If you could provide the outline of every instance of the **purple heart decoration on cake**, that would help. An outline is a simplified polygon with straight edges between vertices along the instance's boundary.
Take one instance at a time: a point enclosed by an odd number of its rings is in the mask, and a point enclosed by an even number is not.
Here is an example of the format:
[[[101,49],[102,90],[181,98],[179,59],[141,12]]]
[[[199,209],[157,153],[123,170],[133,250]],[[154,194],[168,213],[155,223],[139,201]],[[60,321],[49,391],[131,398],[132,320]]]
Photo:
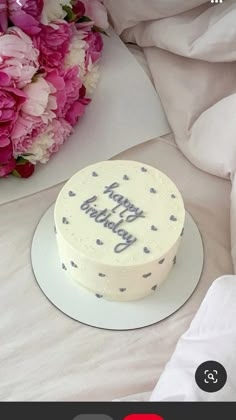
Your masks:
[[[151,187],[153,188],[150,188],[150,192],[154,194],[158,192],[154,189],[156,188]]]
[[[141,277],[146,278],[147,278],[151,276],[152,274],[153,273],[149,273],[145,274]]]
[[[157,285],[155,285],[150,289],[154,291],[157,289]]]
[[[181,232],[181,235],[180,236],[182,237],[184,233],[184,227]]]
[[[103,298],[103,295],[99,294],[94,295],[98,298]]]
[[[126,175],[124,175],[123,178],[123,180],[129,180],[129,177]]]
[[[106,277],[106,275],[102,273],[97,274],[101,277]]]
[[[67,218],[65,217],[62,218],[62,223],[65,224],[69,224],[69,222]]]
[[[171,221],[177,221],[177,218],[173,215],[171,215],[170,218]]]
[[[165,258],[164,258],[160,260],[159,263],[159,264],[163,264],[165,260]]]
[[[93,170],[92,175],[93,177],[97,177],[99,175],[94,171]]]
[[[146,247],[144,247],[143,251],[145,252],[143,253],[149,254],[150,252],[150,250]]]
[[[67,269],[64,263],[62,263],[62,269],[66,271]]]
[[[74,268],[78,268],[78,266],[72,261],[70,262],[72,267]]]
[[[141,169],[142,172],[147,172],[147,169],[143,167]]]
[[[171,198],[175,199],[177,197],[173,194],[172,193]]]
[[[77,195],[72,191],[69,191],[68,193],[69,197],[73,197]]]
[[[176,262],[176,255],[173,260],[173,263],[175,266]]]
[[[120,292],[125,292],[126,290],[126,288],[120,288],[120,290],[119,288]]]
[[[96,240],[97,245],[103,245],[103,242],[99,239]]]
[[[156,226],[152,225],[151,228],[152,231],[157,231],[158,230]]]

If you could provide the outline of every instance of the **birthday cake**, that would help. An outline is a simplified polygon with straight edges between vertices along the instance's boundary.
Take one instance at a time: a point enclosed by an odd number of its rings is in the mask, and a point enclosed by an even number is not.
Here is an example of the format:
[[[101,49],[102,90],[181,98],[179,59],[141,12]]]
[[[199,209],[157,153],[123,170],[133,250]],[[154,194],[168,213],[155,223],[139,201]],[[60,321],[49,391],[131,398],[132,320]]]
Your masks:
[[[93,293],[95,297],[121,301],[127,301],[139,299],[155,292],[166,278],[176,261],[177,250],[184,231],[185,210],[181,194],[173,182],[164,174],[158,170],[148,165],[133,161],[126,161],[114,160],[96,163],[81,170],[72,177],[64,186],[57,199],[54,214],[56,235],[61,267],[73,280]]]

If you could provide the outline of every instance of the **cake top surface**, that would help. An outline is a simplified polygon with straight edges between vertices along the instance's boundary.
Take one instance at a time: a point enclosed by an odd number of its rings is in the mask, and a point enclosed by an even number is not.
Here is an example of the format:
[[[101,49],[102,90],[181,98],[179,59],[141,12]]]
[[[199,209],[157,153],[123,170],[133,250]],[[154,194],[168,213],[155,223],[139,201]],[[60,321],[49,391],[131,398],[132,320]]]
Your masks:
[[[81,170],[72,177],[65,185],[57,198],[54,215],[57,232],[72,247],[85,257],[109,265],[121,265],[126,266],[144,264],[161,257],[174,245],[180,235],[184,225],[185,211],[181,194],[175,185],[165,174],[150,166],[139,162],[120,160],[114,160],[96,163]]]

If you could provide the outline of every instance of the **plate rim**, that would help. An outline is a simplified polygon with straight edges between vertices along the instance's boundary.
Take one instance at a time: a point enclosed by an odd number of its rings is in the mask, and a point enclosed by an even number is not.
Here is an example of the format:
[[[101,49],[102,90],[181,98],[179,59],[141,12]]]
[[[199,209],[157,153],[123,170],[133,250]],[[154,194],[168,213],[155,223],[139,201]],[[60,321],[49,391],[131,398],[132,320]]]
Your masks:
[[[196,283],[193,288],[187,299],[179,306],[173,311],[157,320],[153,322],[149,322],[145,325],[133,327],[112,328],[109,326],[106,327],[104,326],[93,325],[80,320],[71,314],[67,313],[54,302],[47,294],[44,290],[38,278],[34,265],[34,245],[38,240],[38,236],[40,227],[48,216],[50,212],[54,213],[53,212],[55,206],[55,202],[46,209],[46,210],[38,222],[33,234],[30,251],[31,261],[31,265],[35,280],[36,283],[39,289],[50,303],[55,308],[61,313],[69,318],[74,321],[86,326],[106,331],[128,331],[137,330],[145,328],[150,327],[164,320],[169,318],[179,310],[187,303],[194,293],[199,285],[202,275],[204,269],[205,261],[205,255],[204,244],[202,236],[197,224],[189,211],[186,210],[185,224],[186,223],[187,216],[197,229],[198,237],[200,239],[201,251],[201,268],[197,277]],[[148,300],[152,295],[152,298],[155,294],[144,297],[144,298],[136,301],[132,301],[132,303]],[[114,301],[115,304],[123,305],[131,302],[122,302]],[[66,274],[64,274],[67,281],[68,279],[68,284],[70,284],[70,280]],[[76,286],[83,289],[83,287],[75,283]],[[105,299],[99,301],[104,303]]]

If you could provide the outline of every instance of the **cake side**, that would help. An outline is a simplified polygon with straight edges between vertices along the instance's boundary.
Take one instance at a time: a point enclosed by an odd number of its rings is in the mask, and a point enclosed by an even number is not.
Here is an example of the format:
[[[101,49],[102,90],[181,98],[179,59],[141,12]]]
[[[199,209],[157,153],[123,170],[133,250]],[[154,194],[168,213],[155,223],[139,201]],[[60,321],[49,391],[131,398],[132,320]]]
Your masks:
[[[180,242],[180,237],[166,255],[156,261],[150,263],[134,266],[127,267],[106,265],[99,263],[91,263],[91,260],[80,255],[74,250],[69,248],[67,244],[63,244],[63,238],[58,237],[60,261],[61,261],[61,267],[69,277],[81,285],[95,294],[99,298],[105,298],[120,301],[124,301],[135,300],[146,296],[152,293],[158,289],[164,281],[172,268],[176,263],[177,253]]]

